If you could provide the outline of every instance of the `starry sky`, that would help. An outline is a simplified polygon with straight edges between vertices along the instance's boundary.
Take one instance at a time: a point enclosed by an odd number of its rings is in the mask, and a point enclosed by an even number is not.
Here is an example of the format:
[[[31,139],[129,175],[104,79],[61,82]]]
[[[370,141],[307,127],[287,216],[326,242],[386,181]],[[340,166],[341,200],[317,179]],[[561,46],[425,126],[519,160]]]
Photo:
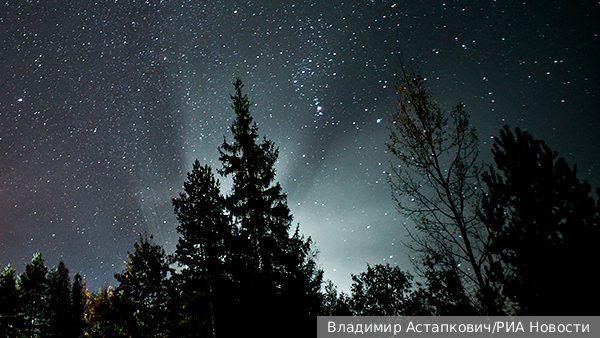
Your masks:
[[[454,1],[415,0],[299,1],[199,1],[126,1],[8,0],[0,4],[0,267],[11,263],[20,273],[34,252],[41,251],[49,267],[63,260],[72,273],[82,272],[92,290],[117,283],[112,276],[124,268],[124,261],[141,231],[154,234],[154,240],[171,253],[178,237],[171,199],[177,196],[194,159],[220,169],[217,150],[233,121],[229,97],[235,77],[243,79],[260,134],[274,141],[280,150],[277,179],[288,194],[289,206],[304,235],[313,237],[325,275],[343,290],[349,290],[350,274],[366,270],[366,264],[391,263],[412,271],[403,225],[411,222],[397,215],[386,179],[392,158],[386,151],[389,117],[395,106],[394,82],[401,52],[409,65],[417,65],[437,103],[445,109],[463,101],[480,136],[481,160],[490,162],[490,140],[504,124],[525,128],[578,167],[579,176],[600,187],[599,129],[600,7],[598,1],[565,0],[509,1],[492,0]],[[229,182],[222,181],[226,193]]]

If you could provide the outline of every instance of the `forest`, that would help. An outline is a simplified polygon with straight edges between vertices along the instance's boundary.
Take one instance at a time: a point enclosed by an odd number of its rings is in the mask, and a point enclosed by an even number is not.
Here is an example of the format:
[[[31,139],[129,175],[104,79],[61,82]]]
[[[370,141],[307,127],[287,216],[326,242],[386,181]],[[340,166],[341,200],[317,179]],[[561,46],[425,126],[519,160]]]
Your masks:
[[[129,254],[125,269],[114,274],[118,286],[89,291],[80,273],[72,277],[64,261],[49,269],[38,252],[19,276],[10,264],[0,274],[0,337],[219,337],[259,332],[266,336],[284,326],[313,336],[315,316],[384,316],[599,315],[600,294],[593,266],[599,257],[595,246],[600,234],[600,201],[587,182],[577,178],[577,169],[526,130],[505,126],[493,140],[493,163],[483,164],[479,158],[479,140],[462,103],[449,111],[439,108],[418,72],[403,67],[397,81],[397,109],[391,114],[387,147],[392,165],[389,181],[398,212],[409,221],[406,226],[411,250],[416,258],[412,274],[400,267],[387,264],[368,265],[366,271],[353,275],[349,293],[339,292],[332,282],[324,279],[312,239],[293,226],[286,195],[275,176],[275,166],[279,153],[274,142],[261,136],[250,112],[251,104],[239,79],[235,81],[230,103],[236,118],[230,128],[232,135],[218,148],[222,167],[214,169],[196,160],[179,195],[172,199],[179,237],[175,252],[170,255],[148,235],[142,233]],[[232,179],[232,189],[226,196],[221,190],[219,177]]]

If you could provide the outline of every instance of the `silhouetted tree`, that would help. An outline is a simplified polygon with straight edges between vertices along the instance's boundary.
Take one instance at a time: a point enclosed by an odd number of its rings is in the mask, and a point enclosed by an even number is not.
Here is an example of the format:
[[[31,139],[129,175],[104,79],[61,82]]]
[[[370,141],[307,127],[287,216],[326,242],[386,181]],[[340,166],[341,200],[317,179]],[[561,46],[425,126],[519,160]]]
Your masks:
[[[474,304],[474,299],[467,294],[461,279],[456,269],[450,269],[441,267],[432,260],[425,261],[424,285],[417,283],[419,287],[412,295],[412,303],[408,312],[414,315],[445,316],[456,316],[479,315],[479,310],[477,304]]]
[[[48,270],[40,253],[35,253],[30,263],[28,263],[23,274],[21,274],[19,280],[20,300],[22,307],[23,315],[26,323],[23,329],[23,333],[29,337],[43,336],[47,333],[48,317],[48,297],[47,293],[48,289]]]
[[[410,298],[413,277],[408,273],[401,270],[396,266],[378,264],[373,266],[367,265],[367,271],[361,273],[357,275],[352,275],[352,280],[350,306],[353,315],[358,316],[398,316],[406,314],[405,310]]]
[[[596,270],[589,264],[598,260],[597,242],[600,237],[598,205],[591,195],[589,183],[576,178],[576,167],[572,168],[542,141],[536,140],[527,132],[516,128],[514,134],[506,125],[495,140],[492,152],[494,157],[495,168],[491,165],[482,177],[488,189],[482,203],[483,208],[482,217],[491,234],[490,254],[499,256],[500,261],[491,266],[488,273],[498,292],[509,298],[507,312],[522,315],[600,315],[597,305],[600,301],[600,292],[597,286]]]
[[[2,273],[0,276],[0,337],[18,337],[24,324],[20,315],[21,310],[15,272],[15,270],[10,264],[4,268]]]
[[[160,337],[169,331],[169,315],[168,306],[171,295],[169,277],[172,272],[167,257],[163,248],[150,242],[151,238],[140,235],[140,240],[134,244],[135,251],[128,254],[125,271],[115,274],[115,278],[120,284],[115,290],[115,297],[123,314],[129,322],[128,333],[135,337]]]
[[[418,262],[424,267],[424,262],[433,260],[445,270],[454,269],[467,286],[475,286],[484,293],[489,294],[488,283],[484,278],[484,268],[486,264],[487,231],[476,215],[480,199],[479,190],[478,139],[474,129],[469,123],[469,116],[464,110],[464,104],[459,104],[449,112],[441,110],[425,87],[424,80],[419,74],[402,66],[402,75],[398,78],[397,91],[399,95],[398,106],[392,117],[390,141],[387,145],[389,150],[399,161],[392,166],[390,178],[394,199],[401,214],[412,220],[413,226],[406,227],[412,241],[409,246],[419,258]]]
[[[347,316],[352,315],[349,303],[350,303],[350,298],[344,292],[338,293],[336,287],[330,279],[323,286],[323,297],[322,307],[321,311],[319,315],[324,316]]]
[[[122,298],[115,294],[111,288],[104,287],[95,294],[91,294],[88,299],[85,311],[85,321],[86,325],[85,334],[87,336],[96,338],[115,337],[139,337],[139,335],[133,335],[131,327],[131,317],[133,313],[130,304],[124,304]]]
[[[180,234],[174,257],[181,269],[177,276],[183,302],[182,306],[184,321],[180,323],[180,331],[198,334],[202,332],[206,335],[210,335],[217,330],[213,327],[214,318],[217,318],[218,324],[229,325],[229,320],[225,319],[227,308],[231,306],[233,302],[229,296],[231,284],[226,269],[226,264],[236,257],[230,254],[227,246],[232,244],[232,235],[234,230],[226,213],[224,199],[220,192],[220,183],[215,179],[210,166],[201,167],[197,159],[193,165],[192,171],[187,174],[187,180],[184,184],[184,192],[180,193],[179,197],[173,199],[175,213],[179,222],[177,230]]]
[[[227,206],[237,231],[232,253],[236,260],[233,273],[239,287],[242,307],[244,313],[252,313],[258,304],[262,304],[263,315],[280,315],[283,307],[289,316],[313,313],[318,313],[321,301],[319,292],[322,280],[322,272],[316,268],[310,238],[306,239],[299,235],[298,229],[290,236],[292,216],[287,205],[287,198],[278,182],[274,184],[275,176],[275,164],[279,154],[272,141],[265,138],[259,143],[258,129],[250,114],[250,103],[246,95],[242,93],[243,83],[238,79],[234,83],[235,93],[231,97],[235,118],[231,128],[234,142],[228,143],[225,139],[219,150],[223,167],[219,172],[225,176],[232,175],[233,185],[230,195],[226,199]]]
[[[48,329],[48,337],[72,337],[71,332],[72,319],[71,314],[71,296],[69,271],[62,260],[57,267],[52,269],[49,274],[48,301],[49,314]]]
[[[352,311],[353,315],[364,316],[392,316],[407,315],[406,310],[411,297],[413,276],[408,273],[401,271],[399,267],[395,266],[377,264],[372,267],[367,264],[367,270],[357,275],[352,275],[353,282],[351,289],[350,307]]]
[[[70,325],[70,334],[74,337],[80,337],[82,334],[86,324],[84,319],[85,309],[86,304],[88,296],[88,292],[86,284],[81,275],[77,272],[73,280],[71,292],[71,307],[69,311],[72,321]]]

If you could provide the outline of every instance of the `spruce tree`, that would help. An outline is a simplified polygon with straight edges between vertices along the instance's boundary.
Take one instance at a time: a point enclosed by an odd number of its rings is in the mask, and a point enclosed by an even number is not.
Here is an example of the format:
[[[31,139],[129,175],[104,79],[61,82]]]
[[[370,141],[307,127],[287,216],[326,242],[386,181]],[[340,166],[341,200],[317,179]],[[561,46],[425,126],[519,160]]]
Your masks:
[[[5,267],[0,277],[0,337],[17,337],[24,323],[21,319],[20,312],[21,311],[16,279],[15,273],[17,272],[15,270],[10,264]]]
[[[26,324],[23,329],[23,333],[29,337],[34,337],[43,336],[47,333],[48,317],[48,270],[40,253],[35,253],[32,260],[26,267],[19,280],[20,298],[23,314]]]
[[[197,159],[193,165],[192,171],[187,174],[187,180],[184,184],[184,192],[180,193],[179,197],[172,200],[179,224],[177,230],[180,235],[174,257],[181,269],[176,277],[182,297],[182,307],[186,310],[182,313],[183,319],[179,329],[183,332],[202,332],[209,334],[220,331],[212,325],[227,325],[225,321],[226,311],[233,303],[230,299],[229,280],[226,265],[233,256],[228,254],[231,243],[233,229],[225,211],[224,199],[220,192],[220,183],[214,177],[212,170],[209,166],[202,166]]]
[[[140,235],[140,240],[134,244],[135,251],[128,254],[128,260],[124,272],[113,275],[120,284],[115,290],[115,303],[125,318],[127,331],[133,336],[140,337],[154,337],[169,331],[169,314],[168,307],[171,294],[171,290],[169,278],[172,273],[165,251],[161,246],[150,242],[151,238]]]
[[[49,334],[50,337],[69,337],[72,323],[71,316],[71,296],[69,271],[62,260],[57,267],[52,269],[49,274],[48,304],[49,308],[49,320],[48,324]]]
[[[71,303],[70,314],[72,321],[70,328],[71,335],[75,337],[80,337],[85,326],[84,314],[85,310],[86,302],[88,298],[88,293],[85,282],[79,272],[74,276],[71,293]]]
[[[590,264],[598,259],[597,240],[600,235],[598,204],[592,196],[589,184],[577,178],[576,167],[571,167],[542,141],[536,140],[527,132],[516,128],[514,134],[506,125],[495,140],[493,151],[495,168],[491,166],[482,176],[488,190],[482,201],[483,212],[481,217],[491,233],[490,253],[500,258],[488,271],[489,277],[496,287],[497,293],[509,298],[507,312],[520,315],[596,315],[600,313],[596,304],[600,301],[600,293],[597,287],[596,272]],[[566,292],[566,288],[573,283],[575,277],[577,286]]]
[[[280,313],[284,308],[288,315],[299,314],[317,313],[320,306],[319,292],[323,274],[316,268],[310,238],[306,239],[299,235],[298,229],[290,235],[292,216],[287,205],[287,198],[279,183],[275,182],[275,166],[278,156],[278,151],[273,142],[265,138],[259,140],[258,129],[250,113],[250,102],[246,94],[242,94],[243,84],[238,78],[234,83],[235,92],[231,97],[235,119],[231,127],[234,140],[230,143],[225,139],[219,150],[223,168],[219,171],[223,176],[232,176],[233,186],[231,192],[226,198],[226,203],[237,231],[234,255],[238,262],[234,277],[244,289],[244,302],[248,312],[259,303],[268,312],[264,315]]]
[[[259,140],[258,129],[250,113],[250,103],[246,95],[242,94],[243,85],[239,78],[234,84],[235,93],[231,97],[235,120],[232,125],[233,140],[230,144],[226,139],[218,150],[223,167],[217,173],[233,178],[229,196],[221,196],[219,181],[215,179],[209,166],[202,166],[196,161],[184,184],[184,191],[173,202],[179,225],[177,229],[181,235],[174,257],[181,269],[176,277],[180,296],[180,312],[179,329],[186,328],[199,335],[229,336],[263,326],[264,319],[285,316],[293,320],[302,315],[317,314],[321,307],[320,290],[323,272],[317,268],[311,239],[300,235],[298,226],[291,232],[292,215],[287,205],[287,198],[279,184],[275,182],[275,165],[279,153],[273,142],[266,139]],[[232,317],[236,318],[237,325],[229,325]]]

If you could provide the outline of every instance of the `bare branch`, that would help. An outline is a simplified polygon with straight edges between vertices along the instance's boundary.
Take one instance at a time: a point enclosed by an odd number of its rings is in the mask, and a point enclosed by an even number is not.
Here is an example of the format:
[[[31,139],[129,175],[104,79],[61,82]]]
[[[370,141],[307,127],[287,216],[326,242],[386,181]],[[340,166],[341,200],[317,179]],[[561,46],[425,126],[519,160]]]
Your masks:
[[[401,74],[397,81],[397,109],[392,115],[390,127],[390,140],[387,145],[390,152],[398,162],[392,164],[389,181],[393,191],[393,199],[400,213],[412,221],[412,225],[405,225],[411,242],[407,246],[423,261],[437,256],[439,263],[459,271],[465,281],[480,288],[484,288],[483,271],[488,242],[488,233],[477,217],[480,197],[479,180],[481,167],[478,160],[478,141],[474,128],[469,125],[469,117],[461,103],[449,112],[444,111],[436,105],[425,87],[423,77],[403,66]]]

